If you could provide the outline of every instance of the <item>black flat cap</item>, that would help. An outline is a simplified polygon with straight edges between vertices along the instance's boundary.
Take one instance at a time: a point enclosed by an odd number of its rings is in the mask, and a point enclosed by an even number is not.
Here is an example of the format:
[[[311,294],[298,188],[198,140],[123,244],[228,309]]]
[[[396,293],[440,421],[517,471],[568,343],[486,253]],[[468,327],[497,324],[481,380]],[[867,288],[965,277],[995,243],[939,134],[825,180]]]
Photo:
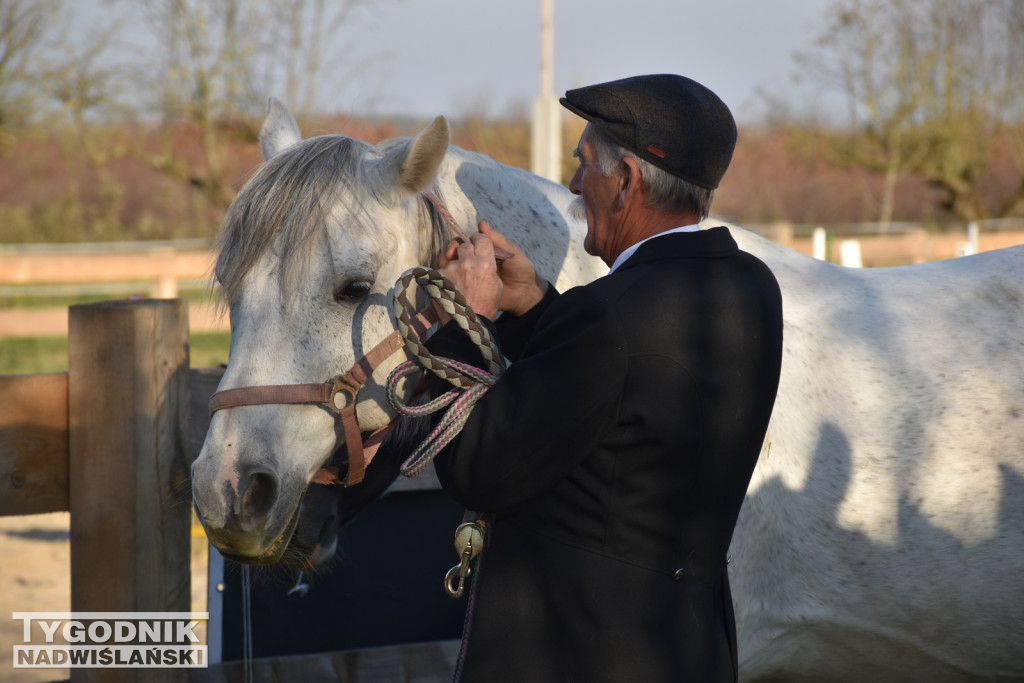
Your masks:
[[[689,182],[708,189],[716,189],[730,162],[737,138],[736,125],[729,109],[715,93],[695,81],[679,75],[661,74],[633,77],[570,90],[559,100],[567,109],[589,121],[617,143],[658,167]]]

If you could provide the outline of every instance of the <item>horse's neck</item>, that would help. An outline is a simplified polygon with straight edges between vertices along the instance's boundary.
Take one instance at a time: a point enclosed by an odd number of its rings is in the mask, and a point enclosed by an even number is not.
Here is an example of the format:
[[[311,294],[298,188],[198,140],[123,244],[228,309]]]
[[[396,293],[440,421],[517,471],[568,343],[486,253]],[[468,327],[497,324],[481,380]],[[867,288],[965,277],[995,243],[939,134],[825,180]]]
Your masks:
[[[479,220],[487,220],[514,239],[521,222],[512,220],[516,208],[529,201],[530,194],[544,194],[541,188],[547,181],[518,169],[502,165],[483,155],[451,147],[438,176],[435,187],[436,191],[462,229],[468,234],[476,233]],[[569,193],[563,187],[560,192]]]
[[[591,281],[608,270],[599,259],[586,255],[582,247],[586,226],[565,216],[573,196],[566,188],[524,171],[502,165],[480,155],[451,148],[436,182],[437,193],[447,205],[454,218],[468,234],[476,233],[478,220],[487,220],[493,227],[524,248],[542,276],[554,282],[561,289]]]

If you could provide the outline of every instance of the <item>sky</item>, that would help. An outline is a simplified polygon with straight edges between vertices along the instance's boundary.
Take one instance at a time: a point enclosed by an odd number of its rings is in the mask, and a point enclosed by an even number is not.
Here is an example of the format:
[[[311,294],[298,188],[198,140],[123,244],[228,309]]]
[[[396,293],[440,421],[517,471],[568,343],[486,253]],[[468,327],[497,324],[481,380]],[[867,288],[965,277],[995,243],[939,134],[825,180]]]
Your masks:
[[[716,91],[742,121],[757,117],[764,109],[759,89],[777,94],[796,93],[794,52],[810,50],[822,27],[827,2],[820,0],[554,0],[554,86],[557,95],[573,87],[645,73],[671,72],[689,76]],[[365,29],[356,52],[365,55],[382,54],[367,79],[355,79],[342,91],[349,101],[337,105],[430,116],[441,114],[452,116],[473,107],[494,115],[515,105],[530,107],[539,90],[540,36],[540,0],[406,0],[376,4],[362,19]]]
[[[430,117],[442,114],[454,119],[465,114],[529,113],[540,86],[540,0],[370,0],[346,27],[336,42],[351,46],[325,81],[319,107],[329,112]],[[794,53],[809,50],[822,29],[827,0],[554,0],[554,90],[558,96],[569,88],[646,73],[677,73],[696,79],[720,95],[741,123],[757,119],[765,109],[761,91],[786,98],[808,98],[806,84],[801,91],[793,81],[798,68]],[[134,0],[74,0],[83,33],[109,25],[111,6],[133,6]],[[268,83],[266,96],[283,96]],[[367,63],[369,67],[352,72],[356,63]]]

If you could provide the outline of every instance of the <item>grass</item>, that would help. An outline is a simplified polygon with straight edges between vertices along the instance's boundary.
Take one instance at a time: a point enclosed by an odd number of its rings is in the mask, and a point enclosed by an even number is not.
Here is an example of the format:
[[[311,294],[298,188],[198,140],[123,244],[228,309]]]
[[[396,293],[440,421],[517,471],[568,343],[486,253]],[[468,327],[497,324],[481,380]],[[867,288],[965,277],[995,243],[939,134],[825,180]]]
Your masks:
[[[23,285],[0,287],[0,308],[43,309],[66,308],[72,305],[96,303],[113,299],[150,296],[151,282],[143,283],[116,283],[110,292],[83,293],[23,294],[21,290],[29,291],[41,289],[39,285]],[[190,305],[208,304],[212,300],[206,290],[181,289],[176,296],[186,299]],[[60,285],[55,289],[64,289]]]
[[[190,364],[192,368],[213,367],[227,363],[230,338],[230,333],[224,332],[222,333],[195,333],[190,335]]]
[[[68,371],[68,342],[66,337],[39,337],[32,338],[0,339],[0,375],[63,372]],[[227,362],[230,334],[225,333],[194,333],[190,335],[190,364],[192,368],[213,367]]]
[[[66,337],[41,337],[37,338],[0,339],[0,375],[19,374],[35,374],[67,371],[67,349],[68,345]]]

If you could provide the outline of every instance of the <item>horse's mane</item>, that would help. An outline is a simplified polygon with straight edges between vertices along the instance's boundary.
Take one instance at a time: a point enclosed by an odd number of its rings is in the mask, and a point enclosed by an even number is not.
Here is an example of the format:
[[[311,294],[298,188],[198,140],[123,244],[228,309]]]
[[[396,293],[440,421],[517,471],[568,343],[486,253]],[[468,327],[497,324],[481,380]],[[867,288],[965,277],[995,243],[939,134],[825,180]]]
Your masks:
[[[229,302],[239,292],[246,276],[267,251],[278,235],[282,235],[280,259],[288,274],[282,273],[285,283],[307,262],[310,242],[323,231],[328,213],[353,177],[356,142],[343,136],[331,135],[306,139],[264,163],[243,187],[222,220],[216,243],[218,254],[214,272]]]
[[[350,191],[359,179],[359,162],[366,148],[365,143],[340,135],[324,135],[306,139],[280,153],[262,165],[241,190],[222,220],[216,243],[218,254],[214,272],[227,300],[232,300],[240,291],[247,275],[280,235],[281,284],[289,291],[296,291],[295,282],[304,272],[316,245],[324,235],[331,209],[344,198],[356,204],[349,207],[356,219],[370,221],[363,193]],[[422,210],[432,226],[430,248],[433,259],[451,239],[450,230],[429,204],[423,200]],[[398,140],[380,143],[384,147]]]

